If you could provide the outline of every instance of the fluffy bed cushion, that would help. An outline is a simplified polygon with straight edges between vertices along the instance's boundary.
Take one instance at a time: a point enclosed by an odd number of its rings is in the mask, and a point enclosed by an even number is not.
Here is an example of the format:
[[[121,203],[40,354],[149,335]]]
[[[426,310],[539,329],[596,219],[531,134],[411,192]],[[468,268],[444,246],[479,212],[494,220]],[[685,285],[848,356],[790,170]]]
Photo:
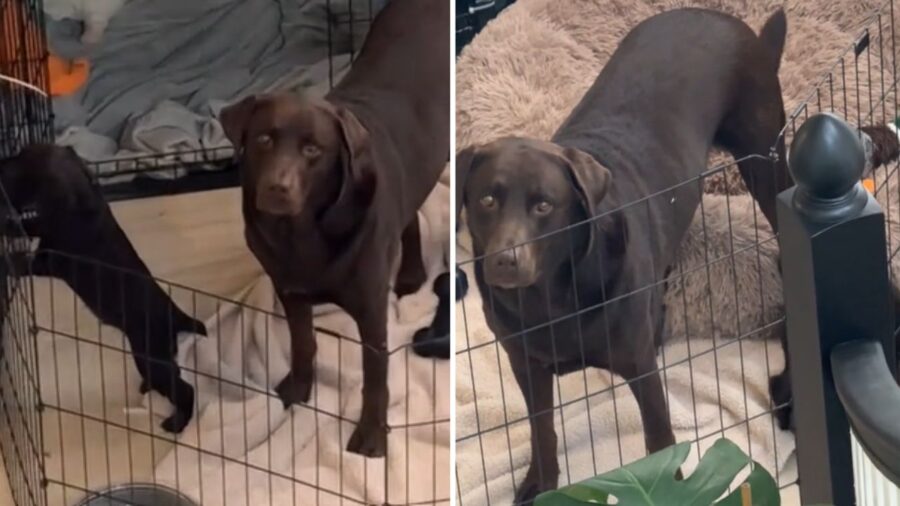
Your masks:
[[[488,25],[462,53],[457,64],[457,146],[462,148],[474,142],[517,133],[548,139],[593,81],[624,35],[637,23],[658,12],[686,6],[712,8],[738,16],[757,31],[775,10],[784,5],[788,20],[788,35],[780,75],[786,109],[789,114],[809,99],[827,108],[833,103],[835,110],[853,121],[865,120],[871,104],[875,106],[877,119],[894,116],[894,96],[881,106],[881,55],[877,19],[870,19],[872,12],[883,4],[883,0],[692,0],[519,0]],[[859,87],[852,52],[844,60],[844,73],[838,65],[833,82],[822,82],[816,97],[816,87],[823,77],[848,50],[862,28],[872,23],[871,48],[859,61]],[[737,193],[744,191],[736,172],[730,170],[727,185],[724,178],[712,177],[707,180],[707,191]],[[886,70],[891,66],[890,40],[885,40],[883,56]],[[885,34],[891,33],[889,13],[881,21]],[[715,155],[715,164],[727,158]],[[890,84],[889,76],[885,75],[886,87]],[[900,29],[894,34],[900,42]]]
[[[72,146],[87,160],[119,159],[119,164],[105,164],[99,168],[104,171],[134,167],[131,157],[150,154],[169,154],[168,162],[230,157],[230,145],[216,119],[221,106],[246,94],[285,89],[320,95],[348,69],[351,52],[360,49],[369,25],[361,21],[373,17],[385,0],[361,1],[331,0],[130,0],[113,16],[100,44],[88,52],[92,70],[88,83],[77,94],[53,100],[59,143]],[[68,20],[48,24],[50,45],[56,53],[67,57],[84,55],[84,49],[77,41],[80,31],[78,24]],[[199,158],[192,153],[175,156],[176,152],[220,148]]]

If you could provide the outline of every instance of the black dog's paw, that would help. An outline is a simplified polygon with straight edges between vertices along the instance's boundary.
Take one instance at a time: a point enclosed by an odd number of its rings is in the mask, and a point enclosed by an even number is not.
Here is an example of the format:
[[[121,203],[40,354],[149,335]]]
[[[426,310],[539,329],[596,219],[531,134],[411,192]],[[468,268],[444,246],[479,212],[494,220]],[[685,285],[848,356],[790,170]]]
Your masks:
[[[413,341],[413,351],[418,355],[424,358],[431,358],[450,359],[450,342],[449,331],[441,336],[435,336],[435,327],[428,327],[417,331],[414,336]]]
[[[292,374],[288,374],[276,388],[276,392],[283,403],[286,409],[293,404],[300,404],[307,403],[310,399],[312,388],[312,378],[309,379],[296,377]]]
[[[144,395],[151,391],[151,388],[149,384],[146,380],[143,380],[140,385],[139,390],[140,394]]]
[[[381,425],[369,424],[360,422],[352,434],[347,447],[347,451],[372,458],[377,458],[384,457],[386,453],[387,443],[387,428]]]
[[[164,431],[175,434],[180,434],[188,424],[190,422],[191,416],[180,411],[177,411],[162,422],[161,427]]]
[[[204,323],[198,320],[192,320],[192,332],[204,336],[208,336],[207,329]]]
[[[456,300],[458,301],[465,297],[468,291],[469,285],[466,273],[464,271],[457,267],[456,272]]]
[[[783,372],[770,378],[769,387],[772,404],[777,408],[774,414],[778,423],[779,428],[783,430],[794,430],[794,423],[792,407],[792,394],[789,376]]]
[[[427,280],[427,274],[423,269],[410,273],[401,273],[399,274],[394,287],[394,291],[398,298],[398,299],[416,293],[424,285]]]
[[[413,338],[413,349],[416,354],[425,358],[439,358],[448,359],[450,355],[450,322],[451,286],[450,273],[446,272],[439,275],[433,283],[433,291],[439,300],[437,310],[430,326],[417,331]]]
[[[398,299],[416,293],[424,282],[420,283],[412,282],[404,282],[398,281],[394,287],[394,291]]]

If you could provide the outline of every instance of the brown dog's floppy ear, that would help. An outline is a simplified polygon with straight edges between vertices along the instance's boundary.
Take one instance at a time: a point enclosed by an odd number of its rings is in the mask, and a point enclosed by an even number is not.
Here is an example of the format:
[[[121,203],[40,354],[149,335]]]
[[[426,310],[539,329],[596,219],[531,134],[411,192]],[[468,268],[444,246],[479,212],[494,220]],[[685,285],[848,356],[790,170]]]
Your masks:
[[[256,105],[257,99],[255,95],[250,95],[236,103],[223,108],[220,113],[219,120],[223,127],[224,133],[234,147],[236,156],[239,156],[242,151],[244,146],[247,126]]]
[[[455,187],[456,209],[455,208],[457,222],[458,224],[461,211],[464,206],[465,187],[476,158],[478,154],[478,146],[472,145],[457,153],[455,163]]]
[[[328,111],[336,118],[340,126],[342,141],[340,160],[342,175],[342,184],[337,198],[322,216],[321,223],[326,233],[337,236],[349,233],[362,218],[370,205],[375,193],[377,180],[371,148],[371,141],[369,133],[352,112],[343,107]]]
[[[592,217],[596,214],[599,204],[608,191],[611,180],[611,172],[590,155],[578,149],[570,147],[561,148],[560,154],[567,163],[571,173],[578,193],[588,218]],[[587,225],[589,230],[587,252],[593,247],[595,224]]]

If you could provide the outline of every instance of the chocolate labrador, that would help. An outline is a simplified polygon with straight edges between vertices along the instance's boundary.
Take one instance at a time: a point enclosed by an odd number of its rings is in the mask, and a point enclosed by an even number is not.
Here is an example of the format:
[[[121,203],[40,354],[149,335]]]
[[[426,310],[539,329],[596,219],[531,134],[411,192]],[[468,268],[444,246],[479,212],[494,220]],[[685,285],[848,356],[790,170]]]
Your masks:
[[[275,389],[286,406],[308,401],[312,386],[316,348],[311,306],[327,302],[338,304],[354,318],[361,334],[364,372],[362,413],[346,449],[370,457],[385,456],[387,433],[387,321],[388,299],[398,252],[402,259],[394,289],[400,296],[417,290],[426,279],[418,237],[417,211],[440,178],[449,151],[450,77],[449,3],[445,0],[392,0],[376,17],[361,51],[348,75],[321,100],[286,94],[249,97],[223,110],[221,118],[227,135],[237,149],[241,160],[245,236],[249,247],[273,281],[288,320],[292,345],[291,372]]]
[[[766,23],[759,37],[739,19],[711,10],[677,9],[643,20],[623,39],[595,82],[549,142],[512,136],[462,150],[457,159],[458,206],[465,205],[474,248],[476,281],[483,294],[486,320],[506,352],[528,408],[532,442],[531,466],[517,488],[515,503],[530,503],[540,492],[557,487],[559,470],[554,422],[553,377],[590,367],[609,369],[625,379],[636,398],[644,426],[646,449],[652,453],[675,443],[656,360],[657,349],[663,341],[665,278],[701,199],[699,176],[706,170],[707,155],[714,145],[727,150],[739,160],[739,170],[768,221],[775,226],[775,196],[791,184],[784,161],[784,143],[777,144],[779,162],[747,155],[768,154],[785,122],[777,73],[786,33],[785,14],[779,10]]]
[[[19,256],[12,267],[18,273],[30,273],[37,276],[48,276],[63,280],[101,321],[122,331],[129,341],[134,361],[142,378],[141,393],[155,389],[174,405],[176,411],[160,425],[166,431],[180,433],[193,417],[194,389],[180,377],[180,370],[175,360],[179,331],[206,335],[205,325],[184,313],[157,283],[118,223],[80,158],[72,149],[51,145],[31,145],[14,157],[0,161],[0,184],[17,216],[4,216],[4,235],[25,235],[39,240],[31,260]]]

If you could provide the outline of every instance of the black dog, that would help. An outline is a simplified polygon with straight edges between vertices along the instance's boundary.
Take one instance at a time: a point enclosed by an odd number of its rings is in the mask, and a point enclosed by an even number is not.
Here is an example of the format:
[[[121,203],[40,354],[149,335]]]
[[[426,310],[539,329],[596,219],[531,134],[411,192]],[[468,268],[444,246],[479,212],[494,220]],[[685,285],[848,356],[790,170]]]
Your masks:
[[[553,377],[589,367],[606,368],[625,378],[638,402],[648,451],[654,452],[675,443],[655,356],[663,340],[665,277],[701,200],[699,177],[705,170],[709,150],[715,145],[727,150],[739,161],[740,172],[768,221],[775,227],[775,196],[792,184],[785,166],[783,141],[777,147],[779,162],[745,156],[769,153],[786,121],[777,74],[786,34],[786,19],[780,10],[767,21],[759,37],[742,21],[719,12],[680,8],[643,21],[625,37],[589,91],[550,141],[509,137],[461,151],[457,160],[458,205],[466,205],[474,249],[476,280],[484,296],[486,321],[505,349],[529,411],[532,439],[532,463],[516,494],[516,503],[529,503],[539,492],[557,487],[559,469],[553,417]]]
[[[180,433],[193,416],[194,389],[180,378],[180,370],[175,360],[178,332],[207,333],[204,324],[186,315],[158,285],[117,222],[79,157],[72,149],[49,145],[32,145],[14,157],[0,161],[0,183],[16,214],[26,212],[26,219],[19,226],[9,227],[10,220],[17,221],[14,216],[5,216],[5,235],[20,233],[39,240],[37,249],[30,263],[30,273],[37,276],[48,276],[64,280],[101,321],[122,331],[128,338],[137,368],[143,379],[141,391],[157,390],[175,406],[175,412],[160,425],[166,431]],[[16,272],[28,272],[28,258],[18,258]]]
[[[449,359],[451,351],[450,330],[451,308],[451,275],[448,271],[439,275],[435,280],[433,286],[433,291],[439,298],[438,308],[431,325],[416,332],[413,339],[413,349],[418,355],[428,358],[438,358]],[[456,301],[461,300],[465,295],[468,285],[464,271],[456,269]]]

